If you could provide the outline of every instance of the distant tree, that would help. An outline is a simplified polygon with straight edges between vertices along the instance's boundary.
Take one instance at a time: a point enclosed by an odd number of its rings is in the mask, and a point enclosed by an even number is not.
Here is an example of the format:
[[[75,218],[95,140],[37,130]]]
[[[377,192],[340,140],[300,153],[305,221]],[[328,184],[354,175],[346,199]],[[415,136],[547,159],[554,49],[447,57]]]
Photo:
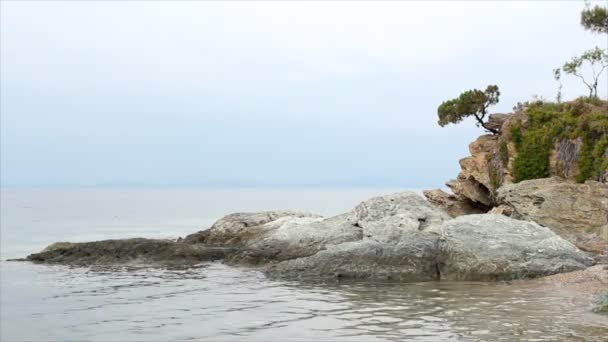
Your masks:
[[[608,7],[602,7],[597,5],[592,8],[587,4],[586,8],[581,12],[581,24],[585,29],[595,33],[608,33]]]
[[[485,91],[474,89],[466,91],[461,94],[456,98],[443,102],[438,108],[439,125],[443,127],[449,124],[453,124],[461,122],[465,117],[473,116],[476,120],[476,126],[481,126],[488,131],[494,134],[499,134],[498,130],[488,127],[484,121],[488,107],[498,103],[500,94],[498,86],[494,85],[488,85]]]
[[[598,80],[602,73],[608,66],[608,55],[605,51],[598,47],[584,52],[581,56],[574,57],[563,65],[562,69],[564,73],[576,76],[586,85],[589,90],[589,97],[597,96],[597,92]],[[591,78],[588,75],[586,79],[582,74],[582,67],[584,63],[588,63],[592,71]]]
[[[556,98],[557,103],[561,103],[562,93],[562,88],[563,86],[561,80],[561,69],[559,68],[557,68],[553,70],[553,76],[554,78],[558,83],[559,84]]]

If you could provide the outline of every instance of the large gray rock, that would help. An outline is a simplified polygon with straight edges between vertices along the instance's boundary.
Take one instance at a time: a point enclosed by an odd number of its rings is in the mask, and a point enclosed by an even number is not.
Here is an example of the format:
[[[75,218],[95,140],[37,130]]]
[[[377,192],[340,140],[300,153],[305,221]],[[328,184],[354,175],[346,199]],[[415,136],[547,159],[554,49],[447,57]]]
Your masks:
[[[268,223],[257,229],[262,233],[249,238],[243,246],[243,251],[230,258],[230,262],[258,264],[273,261],[283,261],[311,257],[308,262],[303,259],[293,264],[294,268],[286,266],[272,269],[283,274],[293,273],[322,276],[333,276],[339,274],[341,269],[337,261],[339,257],[348,255],[351,251],[357,255],[359,262],[349,264],[362,266],[365,259],[371,268],[377,267],[375,259],[380,254],[404,240],[419,238],[411,234],[425,231],[420,236],[426,240],[437,238],[439,225],[450,217],[412,191],[375,197],[360,204],[350,212],[325,219],[308,217],[299,219],[283,218]],[[322,263],[315,262],[326,256],[335,260],[335,269],[328,273],[326,269],[319,267]],[[410,251],[402,247],[400,256],[405,257]],[[342,272],[344,276],[356,276],[351,272]],[[433,258],[427,258],[426,263],[432,263]],[[374,248],[361,247],[374,245]]]
[[[512,219],[502,215],[486,214],[462,216],[445,223],[441,226],[443,235],[440,240],[438,265],[442,280],[504,280],[536,277],[582,269],[592,264],[592,260],[577,248],[548,229],[535,223]]]
[[[322,250],[308,257],[293,259],[279,263],[268,268],[269,274],[287,277],[326,277],[380,279],[397,279],[407,281],[439,280],[439,276],[436,269],[437,242],[440,235],[439,226],[450,217],[441,210],[435,207],[411,191],[373,198],[360,204],[350,213],[319,222],[327,227],[335,227],[330,229],[341,234],[348,232],[349,239],[338,239],[340,243],[324,244]],[[294,240],[292,234],[289,239]]]
[[[594,181],[587,181],[584,185],[554,177],[550,178],[523,181],[519,183],[506,185],[498,189],[498,201],[513,208],[513,217],[532,221],[548,227],[561,236],[585,250],[597,253],[608,252],[608,185]]]
[[[235,213],[227,215],[218,220],[208,229],[191,234],[185,237],[182,241],[186,243],[202,243],[215,246],[241,246],[265,231],[268,223],[282,219],[280,222],[286,222],[285,219],[294,220],[305,218],[304,222],[309,222],[308,218],[316,219],[322,217],[315,214],[293,211],[262,211],[264,212],[240,213]]]

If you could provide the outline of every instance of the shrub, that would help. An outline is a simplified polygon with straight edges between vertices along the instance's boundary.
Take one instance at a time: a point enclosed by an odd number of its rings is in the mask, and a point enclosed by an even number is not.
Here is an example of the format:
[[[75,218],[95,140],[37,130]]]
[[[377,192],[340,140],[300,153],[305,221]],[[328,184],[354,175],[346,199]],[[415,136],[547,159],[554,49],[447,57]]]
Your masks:
[[[506,142],[504,140],[502,141],[501,141],[499,149],[502,166],[505,168],[508,166],[509,156],[508,146]]]
[[[581,139],[582,145],[577,159],[579,171],[576,177],[577,182],[584,182],[589,179],[598,179],[608,168],[607,152],[608,144],[608,113],[596,112],[589,112],[594,108],[587,105],[586,99],[580,98],[575,101],[565,104],[534,104],[528,107],[528,121],[523,128],[521,122],[516,122],[511,129],[512,138],[518,152],[513,162],[513,172],[516,182],[529,179],[542,178],[550,176],[549,158],[555,142],[559,139]],[[502,144],[500,150],[501,158],[508,160],[508,150],[505,157]],[[599,101],[599,106],[606,103]]]

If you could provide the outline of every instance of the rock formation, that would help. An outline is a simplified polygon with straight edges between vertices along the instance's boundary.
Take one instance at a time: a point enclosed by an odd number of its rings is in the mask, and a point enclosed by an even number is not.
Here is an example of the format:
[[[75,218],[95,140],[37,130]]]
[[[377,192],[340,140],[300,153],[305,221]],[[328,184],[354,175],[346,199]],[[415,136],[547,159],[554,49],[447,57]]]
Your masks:
[[[604,183],[608,182],[608,138],[606,131],[608,124],[608,102],[591,103],[582,99],[570,102],[559,104],[546,104],[541,102],[529,103],[520,106],[511,114],[491,114],[487,124],[500,132],[495,135],[482,135],[469,145],[470,156],[459,160],[461,170],[456,179],[446,182],[453,194],[442,194],[437,190],[425,192],[425,196],[432,202],[447,210],[453,216],[486,212],[501,204],[497,196],[499,187],[524,180],[557,176],[573,181],[595,180]]]
[[[432,203],[446,211],[451,217],[456,217],[469,214],[478,214],[483,213],[486,211],[478,207],[469,198],[460,198],[453,194],[451,194],[439,189],[427,190],[423,191],[424,196]]]
[[[513,217],[533,221],[548,227],[561,236],[575,244],[581,249],[598,253],[608,253],[608,185],[595,181],[591,181],[581,184],[554,177],[553,178],[529,180],[518,183],[506,185],[498,189],[498,201],[503,204],[513,209]]]
[[[138,238],[128,239],[107,240],[79,243],[55,243],[46,248],[42,252],[29,255],[26,260],[36,262],[81,265],[104,264],[124,264],[131,263],[173,265],[192,265],[204,261],[220,260],[227,256],[229,252],[233,252],[231,248],[211,247],[200,244],[196,245],[183,244],[168,240],[161,240]]]
[[[285,277],[396,279],[406,281],[422,281],[443,279],[490,280],[533,277],[583,268],[591,264],[591,260],[571,244],[540,225],[496,215],[471,215],[452,220],[446,213],[412,191],[371,198],[347,213],[324,219],[317,215],[290,211],[231,214],[217,221],[210,229],[193,234],[177,241],[138,239],[97,241],[87,243],[57,244],[40,253],[30,255],[27,259],[36,262],[77,264],[140,263],[161,263],[194,264],[205,261],[222,259],[231,264],[262,266],[270,275]]]
[[[443,235],[439,244],[440,261],[439,268],[442,279],[453,280],[499,280],[537,277],[557,273],[572,271],[581,269],[588,265],[588,257],[569,242],[561,238],[550,230],[535,223],[511,219],[503,215],[485,214],[463,216],[447,222],[442,227]]]

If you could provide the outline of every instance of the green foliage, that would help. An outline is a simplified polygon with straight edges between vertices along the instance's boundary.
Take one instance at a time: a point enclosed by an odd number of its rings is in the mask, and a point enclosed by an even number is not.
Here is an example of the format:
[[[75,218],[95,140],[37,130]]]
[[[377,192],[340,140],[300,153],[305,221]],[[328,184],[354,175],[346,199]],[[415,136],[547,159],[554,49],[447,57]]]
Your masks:
[[[504,140],[500,142],[500,144],[499,149],[502,166],[506,168],[508,165],[509,157],[509,153],[507,144]]]
[[[493,133],[499,133],[495,130],[487,127],[483,121],[487,113],[487,108],[498,103],[500,94],[498,87],[495,85],[489,85],[485,91],[474,89],[463,92],[456,98],[444,102],[438,107],[437,111],[439,119],[438,124],[443,127],[451,123],[460,123],[465,117],[474,116],[478,125]]]
[[[498,188],[500,185],[500,177],[498,174],[498,173],[494,167],[490,167],[489,170],[489,175],[492,188],[492,191],[495,192]]]
[[[595,33],[608,33],[608,8],[595,5],[593,8],[588,7],[584,9],[581,13],[581,24],[585,29]]]
[[[559,84],[557,93],[556,97],[556,101],[557,103],[561,103],[562,95],[562,90],[563,86],[561,80],[561,69],[559,68],[557,68],[553,70],[553,76],[554,78],[558,83]]]
[[[521,129],[521,121],[518,121],[512,126],[511,131],[511,135],[514,143],[517,150],[521,150],[522,141],[523,139]]]
[[[518,151],[518,154],[513,163],[513,171],[516,182],[531,179],[550,177],[549,159],[551,148],[551,139],[541,130],[528,131],[522,136],[521,150]]]
[[[583,143],[580,150],[578,160],[579,172],[576,178],[576,182],[582,183],[591,177],[593,171],[594,161],[592,157],[592,153],[589,139],[586,135],[583,139]]]
[[[525,128],[519,121],[514,124],[510,133],[518,153],[513,162],[513,174],[517,182],[529,179],[542,178],[550,176],[549,158],[556,141],[560,139],[580,139],[582,143],[577,159],[579,172],[576,178],[577,182],[583,182],[589,179],[597,179],[608,169],[608,161],[606,157],[608,149],[608,112],[593,112],[594,105],[588,103],[588,99],[581,98],[570,103],[562,104],[534,104],[528,107],[528,119]],[[600,101],[599,105],[605,106],[605,102]],[[501,147],[501,159],[503,152]]]

